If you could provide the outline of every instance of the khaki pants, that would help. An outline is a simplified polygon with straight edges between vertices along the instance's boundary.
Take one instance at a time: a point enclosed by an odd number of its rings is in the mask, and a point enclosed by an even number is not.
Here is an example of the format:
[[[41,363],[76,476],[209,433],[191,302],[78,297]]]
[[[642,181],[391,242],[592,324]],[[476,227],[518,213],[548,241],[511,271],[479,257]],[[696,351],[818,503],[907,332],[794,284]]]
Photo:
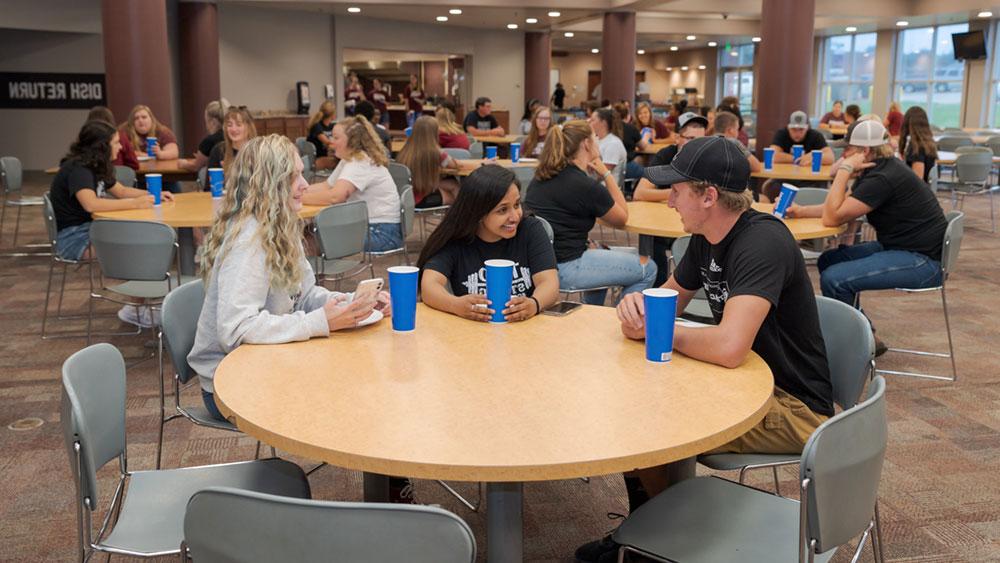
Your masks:
[[[772,454],[800,454],[807,440],[819,425],[826,421],[828,417],[816,413],[798,399],[775,386],[767,414],[757,425],[744,434],[728,443],[706,453],[749,453]]]

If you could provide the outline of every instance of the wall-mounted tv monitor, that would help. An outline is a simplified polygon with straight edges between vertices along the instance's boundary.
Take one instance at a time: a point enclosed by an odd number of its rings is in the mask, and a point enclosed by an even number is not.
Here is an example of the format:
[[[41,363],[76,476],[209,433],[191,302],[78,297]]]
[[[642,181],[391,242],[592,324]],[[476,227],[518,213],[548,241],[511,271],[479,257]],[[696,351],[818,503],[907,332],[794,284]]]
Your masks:
[[[955,58],[959,60],[966,60],[985,59],[987,55],[985,43],[985,33],[981,30],[964,33],[958,33],[952,34],[953,49]]]

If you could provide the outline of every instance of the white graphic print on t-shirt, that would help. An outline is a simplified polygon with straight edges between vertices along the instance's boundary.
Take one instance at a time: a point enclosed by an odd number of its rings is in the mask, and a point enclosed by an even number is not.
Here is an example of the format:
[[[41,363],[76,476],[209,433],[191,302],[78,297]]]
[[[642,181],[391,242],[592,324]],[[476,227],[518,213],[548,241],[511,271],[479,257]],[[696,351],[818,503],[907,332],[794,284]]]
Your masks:
[[[528,290],[532,287],[531,274],[530,269],[526,267],[520,267],[518,263],[515,263],[511,292],[511,296],[522,296],[527,294]],[[469,294],[475,294],[486,295],[486,278],[485,267],[482,267],[475,273],[469,275],[463,284]]]
[[[721,316],[726,301],[728,300],[729,292],[728,282],[723,278],[722,269],[712,257],[711,259],[708,268],[700,268],[701,277],[703,282],[703,286],[711,309]]]

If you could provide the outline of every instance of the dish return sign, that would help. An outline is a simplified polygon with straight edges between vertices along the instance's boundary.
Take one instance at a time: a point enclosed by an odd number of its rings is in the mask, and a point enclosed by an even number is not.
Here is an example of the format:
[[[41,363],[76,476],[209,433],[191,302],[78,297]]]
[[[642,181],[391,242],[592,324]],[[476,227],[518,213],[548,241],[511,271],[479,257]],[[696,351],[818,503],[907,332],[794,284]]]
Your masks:
[[[88,109],[97,105],[106,105],[105,74],[35,73],[0,73],[0,108],[43,109]]]

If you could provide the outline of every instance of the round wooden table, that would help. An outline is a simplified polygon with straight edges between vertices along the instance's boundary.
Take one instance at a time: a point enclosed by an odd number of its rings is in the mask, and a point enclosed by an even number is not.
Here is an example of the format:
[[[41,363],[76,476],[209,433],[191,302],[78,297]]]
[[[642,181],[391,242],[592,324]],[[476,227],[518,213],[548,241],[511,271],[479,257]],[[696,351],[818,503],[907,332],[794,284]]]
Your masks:
[[[624,230],[642,235],[657,236],[671,238],[680,238],[691,234],[684,231],[679,213],[664,203],[658,202],[628,201],[629,218]],[[831,227],[825,227],[820,218],[791,218],[783,220],[796,240],[806,240],[829,237],[838,235],[845,230],[847,226]],[[756,210],[768,213],[772,213],[774,205],[765,203],[755,203],[751,206]]]
[[[538,165],[538,159],[530,159],[526,161],[520,161],[515,164],[511,159],[498,159],[492,162],[482,159],[459,159],[455,161],[461,166],[458,170],[450,169],[441,169],[442,175],[448,175],[467,176],[477,169],[481,166],[487,164],[493,164],[501,166],[505,168],[536,168]]]
[[[222,361],[215,374],[215,398],[222,412],[245,433],[283,450],[342,467],[366,472],[366,498],[371,474],[487,483],[488,553],[490,562],[522,560],[522,483],[615,473],[682,460],[693,476],[693,457],[741,435],[763,418],[774,386],[769,367],[753,352],[739,369],[726,369],[675,354],[672,363],[660,364],[645,361],[643,343],[622,337],[614,308],[584,306],[564,317],[539,316],[522,323],[495,325],[473,322],[420,305],[414,333],[394,333],[389,321],[304,342],[280,345],[242,345]]]
[[[774,163],[772,171],[766,171],[762,170],[751,174],[752,178],[775,179],[780,179],[794,181],[825,182],[830,183],[832,180],[830,173],[831,165],[823,165],[818,173],[813,173],[808,160],[805,164],[801,166],[790,163]]]
[[[139,161],[139,168],[136,172],[137,177],[152,173],[157,173],[161,174],[167,179],[173,180],[186,179],[192,179],[196,176],[196,172],[192,172],[179,167],[179,159],[161,160],[150,158]],[[57,174],[60,168],[57,166],[46,169],[45,172],[49,174]]]
[[[165,201],[159,206],[143,209],[97,212],[92,214],[93,219],[152,221],[163,223],[178,229],[178,240],[180,248],[182,274],[191,276],[195,273],[193,227],[208,227],[212,224],[223,199],[212,199],[210,192],[187,192],[173,195],[174,201]],[[315,217],[324,207],[305,205],[298,214],[304,219]]]

